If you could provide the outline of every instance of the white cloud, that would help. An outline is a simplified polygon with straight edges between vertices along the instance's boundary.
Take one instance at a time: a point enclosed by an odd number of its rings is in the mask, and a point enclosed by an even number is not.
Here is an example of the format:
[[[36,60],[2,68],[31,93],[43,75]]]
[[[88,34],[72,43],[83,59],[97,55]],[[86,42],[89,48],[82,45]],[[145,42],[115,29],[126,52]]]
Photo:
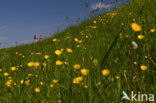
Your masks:
[[[106,4],[99,2],[100,3],[95,3],[97,4],[92,5],[92,9],[96,10],[96,9],[100,8],[98,9],[105,8],[109,8],[113,6],[110,4]]]

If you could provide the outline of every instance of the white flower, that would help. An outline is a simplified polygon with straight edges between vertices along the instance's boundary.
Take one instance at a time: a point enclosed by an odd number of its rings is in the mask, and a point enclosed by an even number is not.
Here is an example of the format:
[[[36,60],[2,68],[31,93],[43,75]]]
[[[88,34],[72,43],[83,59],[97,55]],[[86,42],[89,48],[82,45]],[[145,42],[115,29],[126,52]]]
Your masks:
[[[136,65],[137,63],[135,60],[134,64]]]
[[[134,49],[137,49],[138,48],[138,44],[134,41],[131,42],[131,43]]]
[[[69,63],[68,62],[64,62],[65,65],[69,65]]]

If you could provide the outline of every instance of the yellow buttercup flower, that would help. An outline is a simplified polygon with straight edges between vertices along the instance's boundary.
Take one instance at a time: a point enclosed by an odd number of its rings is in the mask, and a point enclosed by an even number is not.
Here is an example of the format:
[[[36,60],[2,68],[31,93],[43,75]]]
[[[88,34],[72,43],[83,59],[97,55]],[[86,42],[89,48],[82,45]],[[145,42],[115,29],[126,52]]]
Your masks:
[[[57,67],[58,66],[59,66],[63,64],[62,61],[58,60],[56,62]]]
[[[13,78],[11,76],[7,78],[10,80]]]
[[[74,41],[77,42],[79,41],[78,38],[74,38]]]
[[[72,52],[72,49],[68,48],[67,47],[67,52],[70,53]]]
[[[92,28],[96,29],[98,27],[96,26],[92,26]]]
[[[97,66],[98,64],[98,60],[96,59],[95,58],[92,62],[94,66]]]
[[[22,56],[21,52],[19,55]]]
[[[11,87],[12,81],[13,80],[8,80],[5,84],[6,86]]]
[[[26,80],[25,83],[27,85],[29,85],[30,81],[31,80]]]
[[[2,69],[0,69],[0,72],[2,72]]]
[[[36,67],[37,67],[41,64],[38,62],[34,62],[33,66]]]
[[[108,69],[104,69],[103,71],[102,69],[102,73],[104,76],[108,76],[110,72]]]
[[[143,65],[141,65],[141,70],[146,71],[147,70],[147,66]]]
[[[28,65],[28,67],[32,67],[34,64],[34,62],[29,62]]]
[[[150,32],[152,32],[152,33],[156,31],[156,29],[151,29]]]
[[[88,88],[88,86],[86,85],[83,87]]]
[[[46,63],[42,63],[43,66],[45,67],[47,64]]]
[[[79,40],[79,43],[82,43],[82,40]]]
[[[45,59],[49,59],[49,56],[47,55],[44,56]]]
[[[24,80],[21,80],[20,83],[23,84],[24,82]]]
[[[43,85],[43,82],[41,80],[40,85]]]
[[[16,83],[13,84],[16,86]]]
[[[14,54],[18,55],[18,52],[17,52]]]
[[[41,55],[41,53],[31,53],[31,55]]]
[[[40,92],[40,88],[35,88],[35,92],[38,93]]]
[[[65,49],[61,48],[61,52],[65,51],[63,50]]]
[[[16,67],[11,67],[12,72],[13,71],[16,71]]]
[[[138,39],[143,39],[144,37],[144,35],[138,35]]]
[[[54,88],[54,84],[50,84],[51,89],[53,86]]]
[[[116,79],[118,80],[120,77],[119,76],[115,76]]]
[[[142,30],[141,26],[140,26],[136,23],[132,23],[131,26],[133,30],[137,32]]]
[[[71,36],[66,36],[66,39],[69,39],[70,37]]]
[[[53,42],[56,42],[58,40],[55,38],[53,38]]]
[[[73,67],[75,68],[73,69],[79,69],[80,67],[80,65],[79,64],[75,64]]]
[[[62,54],[62,51],[60,50],[55,50],[55,54],[59,56],[60,55]]]
[[[31,75],[33,74],[28,74],[29,77],[33,76]]]
[[[5,71],[4,76],[8,76],[10,74],[6,72]]]
[[[83,77],[77,77],[73,79],[73,84],[79,84],[82,80],[83,82]]]
[[[94,24],[97,23],[95,19],[93,22]]]
[[[53,80],[53,83],[57,83],[59,81],[57,80]]]
[[[85,69],[81,69],[82,76],[83,75],[88,75],[89,71],[90,70]]]
[[[126,35],[124,36],[127,38],[130,36]]]

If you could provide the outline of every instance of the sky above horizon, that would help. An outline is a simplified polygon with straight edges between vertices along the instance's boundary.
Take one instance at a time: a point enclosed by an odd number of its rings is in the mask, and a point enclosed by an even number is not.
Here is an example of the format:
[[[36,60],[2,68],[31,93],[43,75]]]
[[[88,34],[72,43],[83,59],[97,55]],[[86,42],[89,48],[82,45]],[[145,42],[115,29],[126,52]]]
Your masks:
[[[87,15],[88,11],[98,8],[96,7],[102,8],[106,8],[108,9],[114,6],[112,4],[117,0],[2,0],[0,2],[0,42],[5,42],[26,41],[33,40],[33,37],[35,33],[43,35],[44,37],[48,37],[49,35],[47,34],[54,34],[57,30],[58,26],[59,27],[63,28],[63,23],[66,28],[67,24],[66,18],[67,16],[69,17],[69,21],[71,21],[75,22],[78,17],[82,19]],[[86,10],[84,3],[86,2],[90,3],[89,4],[89,8],[87,9]],[[129,0],[118,0],[116,1],[124,2]],[[100,1],[104,1],[101,3],[100,5]]]

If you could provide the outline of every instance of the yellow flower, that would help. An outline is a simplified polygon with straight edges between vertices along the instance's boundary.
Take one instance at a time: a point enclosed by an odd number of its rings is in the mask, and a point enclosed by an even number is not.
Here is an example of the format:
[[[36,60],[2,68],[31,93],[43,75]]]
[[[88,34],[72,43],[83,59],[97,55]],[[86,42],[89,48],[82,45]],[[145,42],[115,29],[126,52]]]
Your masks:
[[[34,62],[29,62],[28,65],[28,67],[32,67],[34,64]]]
[[[152,32],[152,33],[156,31],[156,29],[151,29],[150,32]]]
[[[16,86],[16,83],[13,84]]]
[[[31,75],[33,74],[28,74],[29,77],[33,76]]]
[[[41,55],[41,53],[32,53],[36,55]]]
[[[47,55],[44,56],[45,59],[49,59],[49,56]]]
[[[144,37],[144,35],[138,35],[138,39],[143,39]]]
[[[41,64],[39,62],[34,62],[33,66],[37,67]]]
[[[70,37],[71,36],[66,36],[66,39],[69,39]]]
[[[65,49],[61,48],[61,52],[65,51],[63,50]]]
[[[57,83],[59,81],[57,80],[53,80],[53,83]]]
[[[31,80],[26,80],[25,83],[27,85],[29,85],[30,81]],[[22,84],[22,83],[21,82],[21,84]]]
[[[11,76],[7,78],[10,80],[13,78]]]
[[[94,26],[92,26],[93,29],[94,27],[94,29],[98,27]]]
[[[16,71],[16,67],[11,67],[12,72],[13,71]]]
[[[130,36],[126,35],[124,36],[127,38]]]
[[[5,84],[6,86],[11,87],[12,81],[13,80],[8,80]]]
[[[18,55],[18,52],[17,52],[14,54]]]
[[[20,83],[23,84],[24,82],[24,80],[21,80]]]
[[[85,69],[81,69],[82,76],[83,75],[88,75],[89,71],[90,70]]]
[[[68,48],[67,47],[67,52],[70,53],[72,52],[72,49]]]
[[[74,38],[74,41],[77,42],[79,41],[78,38]]]
[[[88,35],[86,35],[86,38],[88,38]]]
[[[73,67],[75,68],[73,69],[79,69],[80,67],[80,65],[79,64],[75,64]]]
[[[82,43],[82,40],[79,40],[79,43]]]
[[[94,24],[97,23],[95,19],[93,22]]]
[[[59,56],[60,55],[62,54],[62,51],[60,50],[55,50],[55,54]]]
[[[53,38],[53,42],[56,42],[58,40],[55,38]]]
[[[102,73],[104,76],[108,76],[110,72],[108,69],[104,69],[103,71],[102,69]]]
[[[2,69],[0,69],[0,72],[2,72]]]
[[[25,58],[25,56],[22,56],[22,58]]]
[[[4,76],[8,76],[10,74],[6,72],[5,71]]]
[[[146,71],[147,70],[147,66],[143,65],[141,65],[141,70]]]
[[[38,93],[40,92],[40,88],[35,88],[35,92]]]
[[[40,85],[43,85],[43,82],[41,80]]]
[[[42,63],[43,66],[45,67],[47,64],[46,63]]]
[[[111,79],[112,83],[114,80],[113,76]]]
[[[97,66],[98,64],[98,60],[96,59],[95,58],[92,62],[94,66]]]
[[[60,66],[61,65],[63,64],[62,61],[58,60],[56,61],[56,65]]]
[[[51,89],[53,87],[55,86],[52,84],[50,84]]]
[[[133,30],[137,32],[142,30],[141,26],[140,26],[136,23],[132,23],[131,26]]]
[[[83,82],[83,77],[77,77],[73,79],[73,84],[79,84],[82,80]]]
[[[119,76],[115,76],[116,79],[118,80],[120,77]]]
[[[88,88],[87,84],[86,86],[85,84],[85,88]]]

